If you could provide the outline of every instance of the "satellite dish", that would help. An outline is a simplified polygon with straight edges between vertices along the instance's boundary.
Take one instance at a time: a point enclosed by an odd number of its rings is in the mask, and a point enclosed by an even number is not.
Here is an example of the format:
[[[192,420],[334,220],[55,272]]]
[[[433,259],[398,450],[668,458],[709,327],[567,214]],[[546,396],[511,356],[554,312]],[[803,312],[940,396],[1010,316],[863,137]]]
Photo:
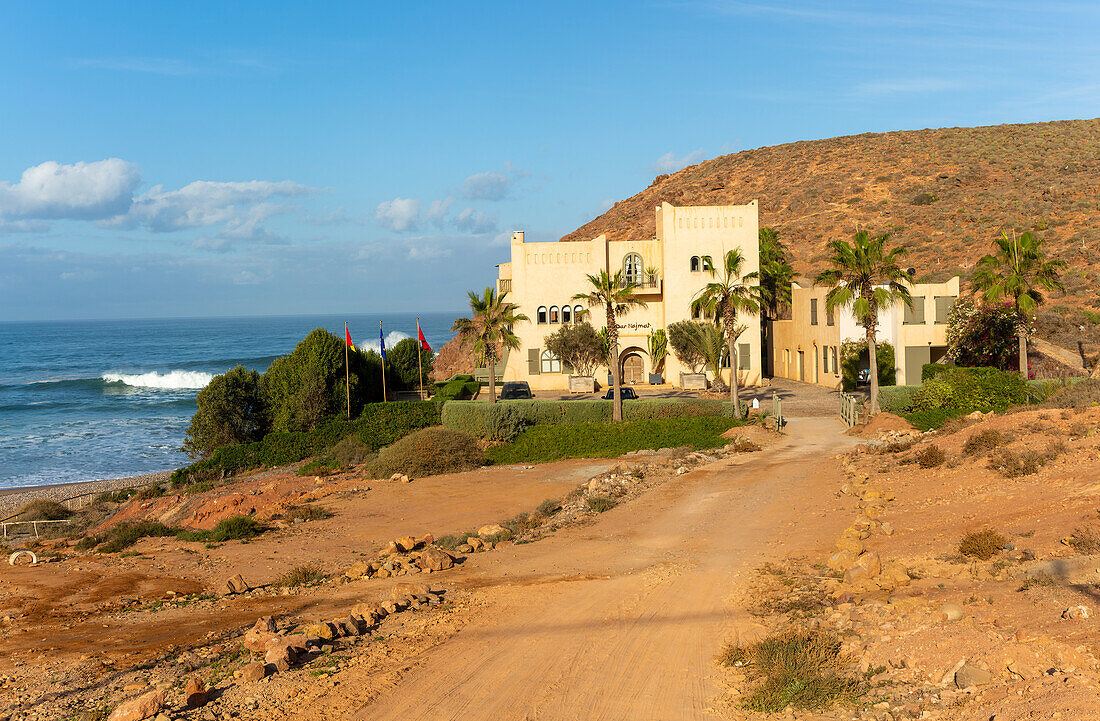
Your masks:
[[[910,277],[915,276],[916,271],[914,267],[909,267],[906,272]]]

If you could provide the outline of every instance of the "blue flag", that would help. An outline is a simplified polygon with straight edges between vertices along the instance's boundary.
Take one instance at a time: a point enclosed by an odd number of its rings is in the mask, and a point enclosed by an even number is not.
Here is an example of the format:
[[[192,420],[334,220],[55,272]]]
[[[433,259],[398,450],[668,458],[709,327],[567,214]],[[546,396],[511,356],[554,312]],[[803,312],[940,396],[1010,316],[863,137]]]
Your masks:
[[[381,356],[385,361],[386,357],[386,352],[384,332],[382,328],[382,325],[380,321],[380,350]]]

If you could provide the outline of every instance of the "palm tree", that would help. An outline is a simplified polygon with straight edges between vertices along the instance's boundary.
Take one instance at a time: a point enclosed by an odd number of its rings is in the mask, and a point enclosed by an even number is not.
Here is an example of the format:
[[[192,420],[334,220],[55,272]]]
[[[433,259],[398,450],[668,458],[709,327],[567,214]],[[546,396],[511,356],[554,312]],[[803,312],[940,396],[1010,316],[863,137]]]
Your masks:
[[[790,264],[786,252],[786,248],[780,239],[777,231],[769,226],[759,229],[759,282],[756,293],[765,319],[776,320],[783,309],[790,306],[792,294],[791,287],[793,281],[798,275]]]
[[[618,355],[618,328],[617,317],[626,313],[636,307],[646,307],[646,303],[634,294],[635,285],[624,283],[623,271],[619,270],[612,276],[604,269],[597,274],[590,274],[586,276],[591,288],[589,292],[575,294],[572,299],[586,302],[589,307],[603,306],[606,314],[606,326],[608,342],[608,365],[612,373],[613,396],[613,421],[622,421],[622,409]]]
[[[726,252],[720,272],[711,263],[708,272],[712,280],[698,292],[692,302],[693,313],[701,311],[720,322],[728,349],[731,372],[730,393],[737,419],[742,417],[738,393],[739,389],[737,361],[735,346],[737,338],[744,329],[737,321],[739,312],[756,313],[760,307],[754,297],[755,291],[744,282],[758,277],[757,273],[743,274],[745,259],[739,248]]]
[[[1045,299],[1040,289],[1066,291],[1058,276],[1067,264],[1060,260],[1046,261],[1042,248],[1042,240],[1028,232],[1010,237],[1003,230],[1001,236],[993,241],[995,253],[984,256],[978,261],[972,281],[976,289],[982,292],[986,302],[995,302],[1004,298],[1012,298],[1018,316],[1019,370],[1022,377],[1027,378],[1027,325],[1026,320]]]
[[[721,381],[720,373],[722,361],[728,357],[727,331],[716,323],[708,321],[691,321],[684,326],[688,339],[698,355],[714,374],[717,381]],[[746,330],[746,326],[738,323],[733,330],[733,336],[735,340]]]
[[[866,231],[858,231],[850,243],[840,240],[833,240],[829,246],[832,256],[830,260],[831,268],[820,273],[814,282],[831,288],[826,297],[826,309],[850,308],[857,322],[865,328],[871,385],[869,415],[879,413],[878,388],[878,369],[876,336],[879,309],[890,307],[900,301],[912,309],[912,300],[907,284],[908,276],[898,263],[899,258],[905,254],[905,248],[897,247],[887,250],[888,233],[871,239]]]
[[[495,367],[498,360],[498,348],[516,350],[520,348],[520,340],[512,331],[513,326],[519,322],[529,320],[527,316],[518,312],[518,306],[505,301],[508,292],[503,292],[497,295],[495,288],[491,286],[486,288],[481,296],[472,291],[468,292],[471,314],[471,318],[458,318],[451,329],[464,339],[472,340],[474,350],[480,361],[484,361],[489,371],[489,389],[490,401],[494,403],[496,399],[495,384]]]

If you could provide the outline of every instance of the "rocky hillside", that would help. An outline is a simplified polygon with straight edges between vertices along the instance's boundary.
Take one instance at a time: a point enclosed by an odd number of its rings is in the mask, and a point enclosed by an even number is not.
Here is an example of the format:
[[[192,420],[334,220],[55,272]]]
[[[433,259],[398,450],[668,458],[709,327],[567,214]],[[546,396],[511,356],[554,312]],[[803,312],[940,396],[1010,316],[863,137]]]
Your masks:
[[[795,269],[807,277],[824,266],[826,243],[833,239],[850,237],[857,229],[890,233],[909,250],[908,261],[921,279],[943,279],[957,273],[966,274],[978,258],[988,252],[989,240],[1003,229],[1030,230],[1041,234],[1053,254],[1069,262],[1066,301],[1071,305],[1100,307],[1100,223],[1100,118],[1032,124],[873,133],[760,148],[722,156],[655,179],[651,185],[565,237],[563,241],[587,239],[606,232],[611,240],[644,239],[655,235],[653,208],[664,200],[676,205],[730,204],[759,199],[762,225],[777,227],[793,253]]]

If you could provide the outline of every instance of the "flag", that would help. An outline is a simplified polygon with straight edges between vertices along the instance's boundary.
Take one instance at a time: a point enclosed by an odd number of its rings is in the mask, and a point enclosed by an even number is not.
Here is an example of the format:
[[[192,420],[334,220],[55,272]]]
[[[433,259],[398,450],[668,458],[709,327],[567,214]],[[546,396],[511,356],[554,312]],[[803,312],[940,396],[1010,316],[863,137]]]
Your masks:
[[[384,332],[382,328],[382,324],[380,321],[380,353],[383,360],[387,359],[386,358],[386,354],[385,339]]]
[[[347,323],[345,323],[345,337],[346,345],[353,350],[355,350],[355,347],[352,341],[348,327]]]
[[[418,339],[420,343],[422,349],[430,352],[432,350],[430,346],[426,340],[424,335],[417,320]]]

